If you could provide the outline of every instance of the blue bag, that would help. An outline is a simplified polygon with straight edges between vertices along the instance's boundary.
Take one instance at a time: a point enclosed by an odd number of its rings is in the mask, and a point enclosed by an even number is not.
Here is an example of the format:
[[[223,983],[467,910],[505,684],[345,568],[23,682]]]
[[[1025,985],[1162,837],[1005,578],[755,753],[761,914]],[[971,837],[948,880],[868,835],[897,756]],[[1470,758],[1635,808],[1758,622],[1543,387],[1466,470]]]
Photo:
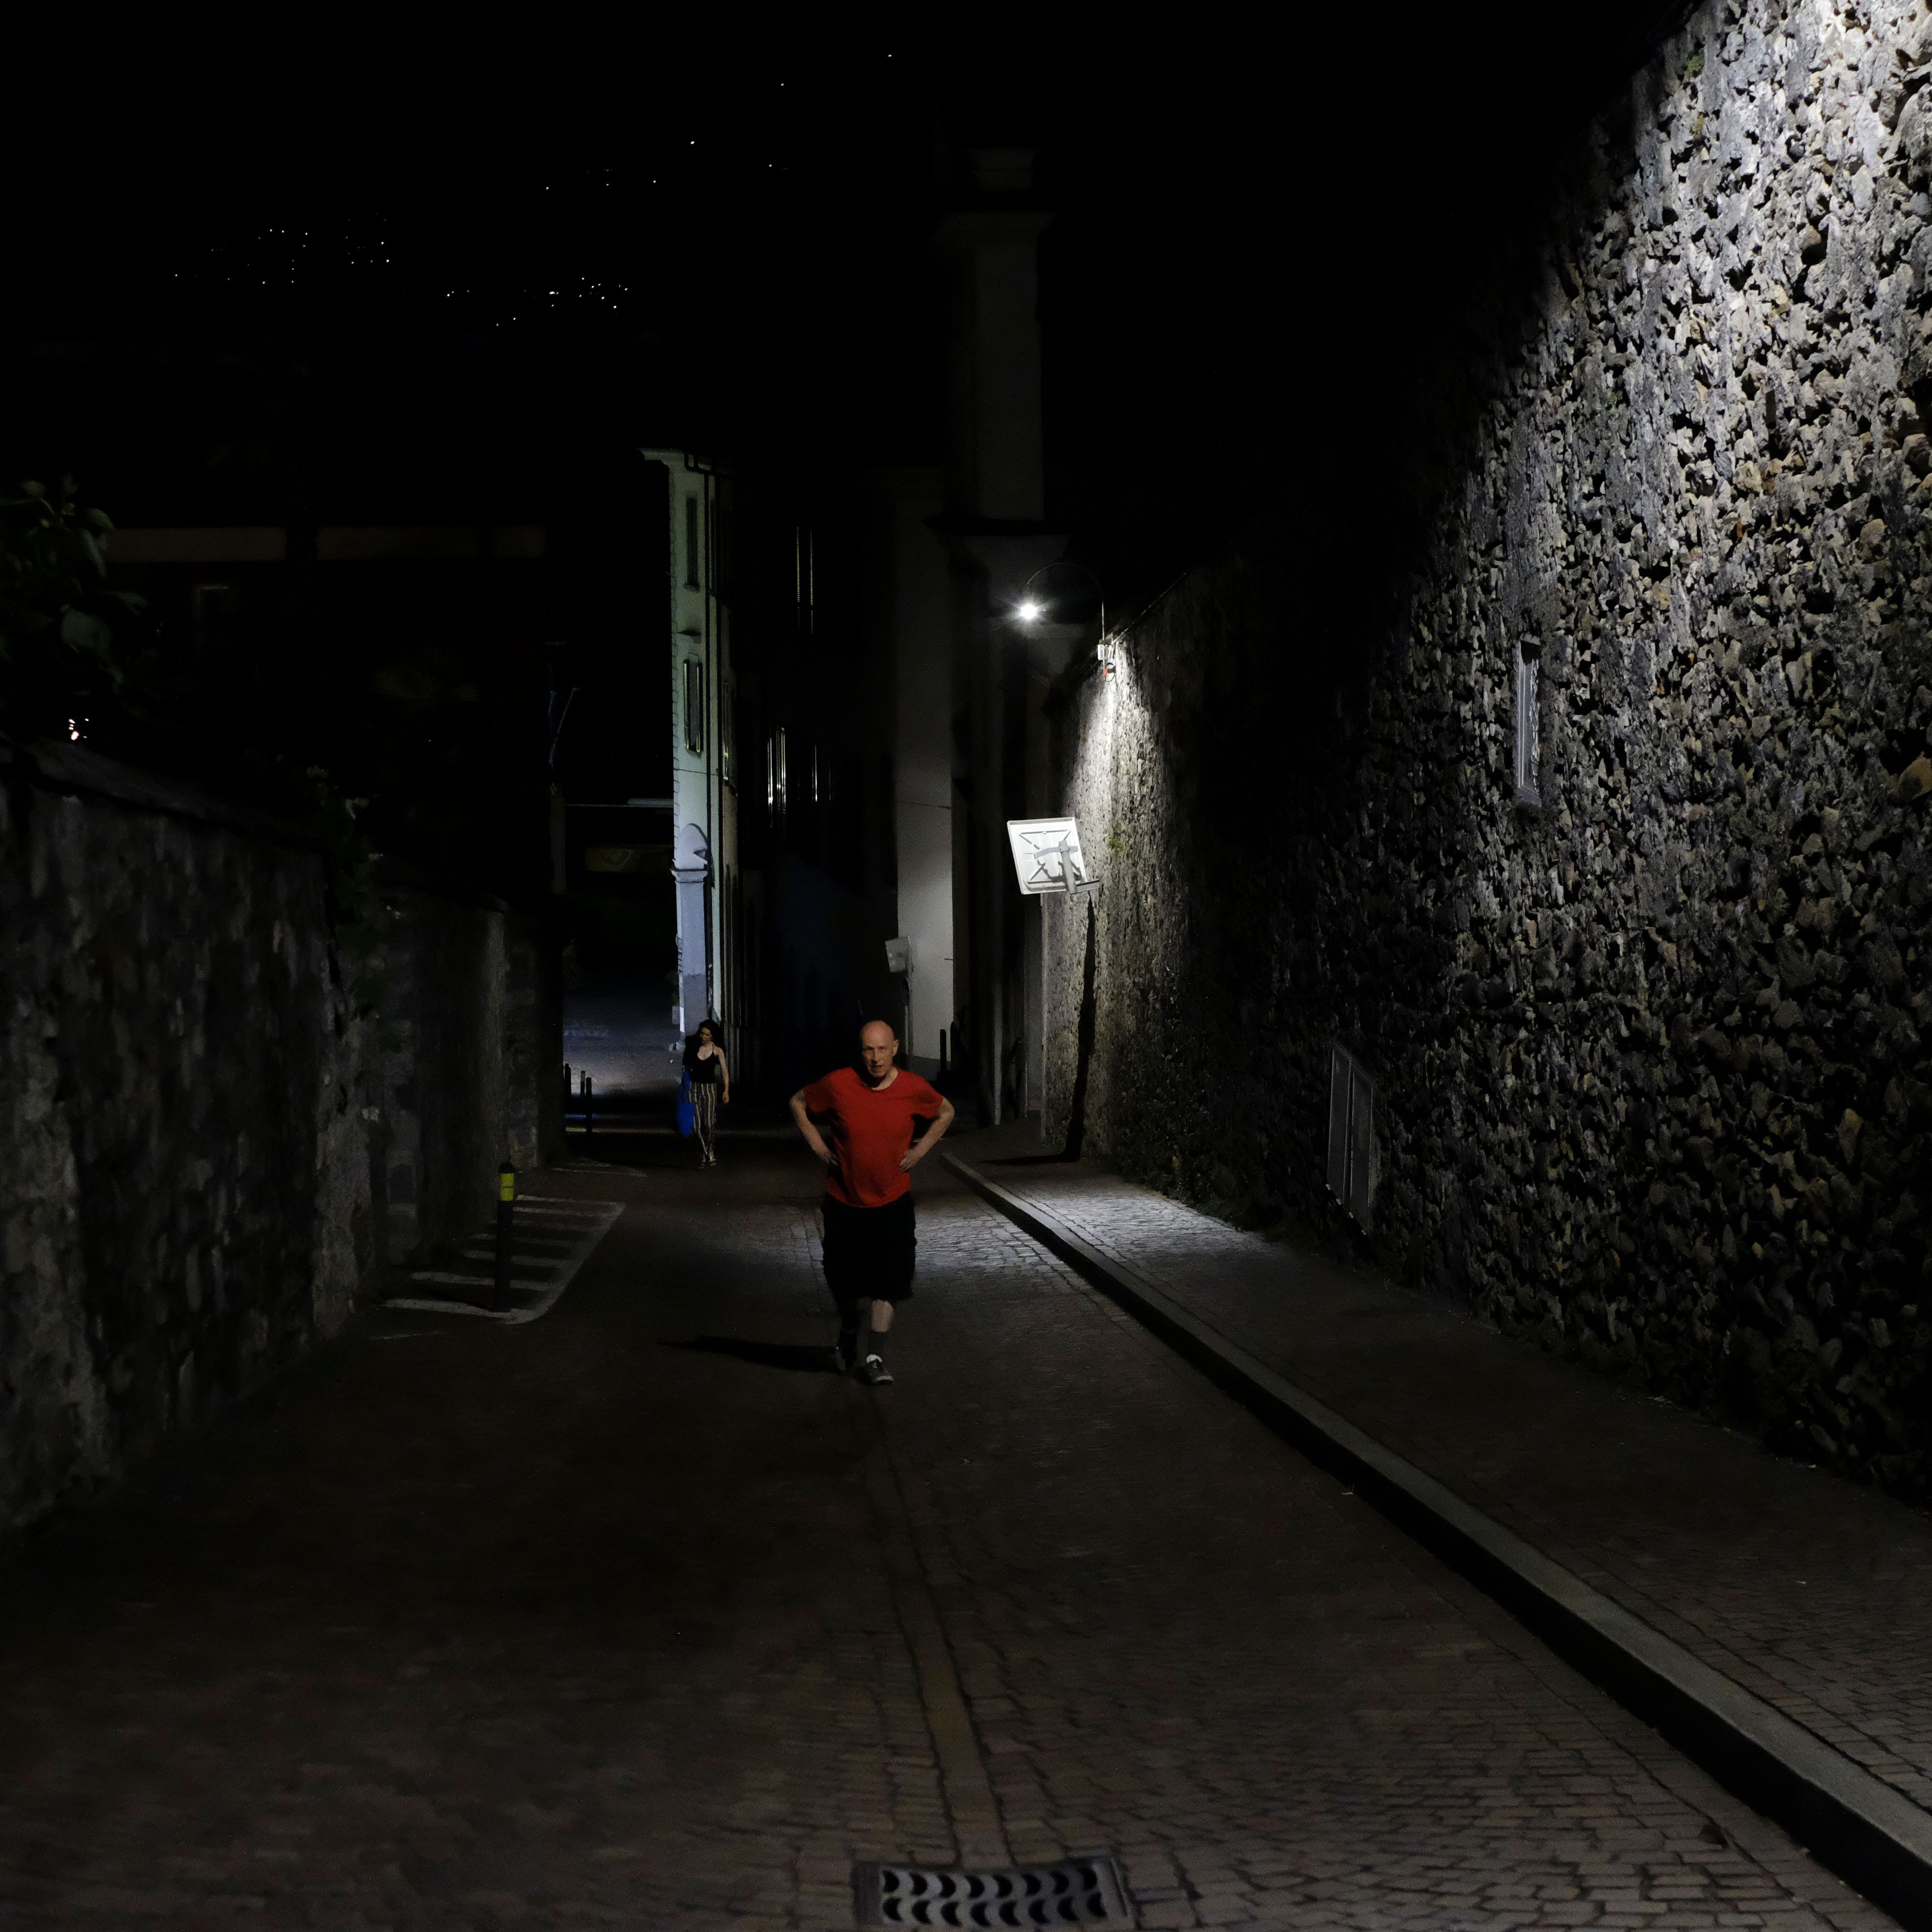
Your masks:
[[[688,1138],[694,1133],[696,1108],[692,1096],[690,1075],[687,1070],[682,1078],[676,1112],[676,1130],[681,1136]]]

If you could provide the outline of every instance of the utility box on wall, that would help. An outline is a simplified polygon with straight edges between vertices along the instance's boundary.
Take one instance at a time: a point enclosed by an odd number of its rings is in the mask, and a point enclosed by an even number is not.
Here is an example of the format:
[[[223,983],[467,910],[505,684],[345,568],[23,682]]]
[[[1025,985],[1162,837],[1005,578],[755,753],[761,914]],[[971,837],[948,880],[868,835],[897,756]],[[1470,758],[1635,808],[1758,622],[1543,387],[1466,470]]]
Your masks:
[[[1331,1192],[1366,1232],[1370,1230],[1376,1178],[1376,1150],[1373,1129],[1374,1083],[1355,1057],[1337,1042],[1332,1047],[1328,1133],[1328,1184]]]

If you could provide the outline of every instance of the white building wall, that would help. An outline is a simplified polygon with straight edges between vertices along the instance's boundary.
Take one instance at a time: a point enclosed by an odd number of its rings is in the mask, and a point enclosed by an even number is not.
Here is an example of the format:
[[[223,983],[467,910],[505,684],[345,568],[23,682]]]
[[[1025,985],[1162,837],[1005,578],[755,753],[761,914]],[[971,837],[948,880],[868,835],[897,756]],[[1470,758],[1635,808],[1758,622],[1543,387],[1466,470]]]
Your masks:
[[[712,466],[685,452],[646,449],[643,454],[668,470],[671,681],[673,872],[676,884],[680,1028],[688,1034],[708,1015],[724,1017],[732,1010],[730,916],[726,885],[736,873],[736,804],[724,771],[730,688],[729,614],[718,584],[723,487]]]
[[[935,230],[934,248],[945,265],[948,424],[946,518],[952,567],[953,629],[959,643],[957,704],[963,716],[961,816],[969,819],[958,844],[972,856],[957,894],[960,1019],[970,1060],[960,1090],[993,1124],[1012,1102],[1027,1111],[1040,1091],[1040,931],[1037,913],[1020,904],[1006,862],[1006,819],[1033,814],[1024,769],[1012,770],[1009,752],[1034,692],[1012,614],[1032,574],[1062,554],[1064,536],[1046,529],[1036,249],[1052,215],[1014,199],[1031,195],[1034,150],[984,148],[967,154],[976,203],[949,214]],[[1016,1068],[1011,1052],[1016,1042],[1027,1048]]]
[[[948,556],[928,520],[944,508],[943,482],[937,470],[890,472],[894,564],[892,626],[895,661],[894,775],[898,930],[910,943],[906,1052],[916,1070],[930,1075],[939,1068],[941,1035],[954,1020],[952,759],[952,676]]]

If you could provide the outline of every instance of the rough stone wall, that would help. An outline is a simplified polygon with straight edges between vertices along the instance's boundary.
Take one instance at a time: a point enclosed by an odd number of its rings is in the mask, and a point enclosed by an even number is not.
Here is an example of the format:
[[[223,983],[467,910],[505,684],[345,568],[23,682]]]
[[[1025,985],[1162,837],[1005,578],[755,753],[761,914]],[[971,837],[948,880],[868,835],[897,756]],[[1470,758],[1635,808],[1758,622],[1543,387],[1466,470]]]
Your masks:
[[[1298,626],[1288,520],[1262,518],[1133,630],[1118,677],[1084,687],[1063,720],[1065,797],[1108,875],[1094,931],[1088,1132],[1130,1168],[1193,1193],[1335,1225],[1323,1186],[1328,1042],[1348,1043],[1376,1076],[1381,1176],[1372,1235],[1385,1260],[1516,1328],[1759,1424],[1780,1446],[1918,1493],[1928,1488],[1932,1300],[1924,1242],[1932,1078],[1924,1040],[1928,962],[1932,464],[1930,22],[1922,6],[1748,4],[1702,9],[1635,83],[1629,113],[1592,130],[1528,306],[1498,301],[1481,324],[1486,360],[1426,511],[1426,553],[1390,635],[1310,638]],[[1052,909],[1050,1106],[1064,1114],[1076,1079],[1086,934],[1080,908]],[[1518,805],[1514,781],[1515,664],[1538,653],[1541,809]]]
[[[507,1156],[520,1171],[538,1166],[544,1148],[561,1139],[560,1014],[544,998],[543,935],[536,922],[490,901],[465,902],[394,882],[384,887],[380,1126],[370,1148],[387,1259],[398,1262],[474,1229],[494,1199],[498,1164]]]
[[[558,1139],[559,1016],[541,927],[525,917],[410,886],[391,886],[383,954],[389,989],[375,1019],[352,1016],[334,946],[322,859],[274,827],[75,748],[14,752],[0,740],[0,1531],[41,1515],[68,1491],[110,1480],[340,1328],[362,1293],[432,1244],[473,1229],[488,1213],[500,1160],[532,1168]]]
[[[91,789],[64,790],[14,759],[0,778],[0,1527],[40,1514],[68,1485],[107,1478],[290,1361],[346,1319],[368,1255],[367,1172],[353,1106],[361,1042],[335,972],[320,858],[206,819],[145,781],[113,798],[112,767],[83,773]]]

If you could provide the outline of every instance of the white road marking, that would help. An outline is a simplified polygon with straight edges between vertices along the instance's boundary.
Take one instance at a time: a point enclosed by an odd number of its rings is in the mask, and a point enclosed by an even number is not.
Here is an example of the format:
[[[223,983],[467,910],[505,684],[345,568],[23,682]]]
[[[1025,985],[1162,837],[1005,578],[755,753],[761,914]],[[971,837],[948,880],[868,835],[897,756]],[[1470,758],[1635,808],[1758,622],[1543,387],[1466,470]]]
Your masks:
[[[540,1280],[513,1282],[513,1291],[523,1296],[535,1289],[537,1298],[528,1305],[500,1311],[452,1299],[400,1297],[384,1303],[385,1307],[476,1317],[512,1325],[533,1322],[548,1312],[623,1211],[622,1203],[577,1203],[561,1198],[533,1196],[518,1202],[520,1216],[526,1208],[565,1226],[577,1238],[566,1252],[554,1258],[513,1255],[512,1267],[540,1271]],[[436,1270],[412,1271],[411,1280],[451,1286],[494,1289],[494,1278]]]
[[[510,1257],[513,1270],[532,1270],[546,1274],[566,1258],[563,1254],[537,1255],[518,1252]],[[467,1261],[494,1261],[494,1249],[480,1246],[466,1249],[463,1258]],[[416,1274],[413,1279],[429,1279],[433,1277],[426,1274]]]

